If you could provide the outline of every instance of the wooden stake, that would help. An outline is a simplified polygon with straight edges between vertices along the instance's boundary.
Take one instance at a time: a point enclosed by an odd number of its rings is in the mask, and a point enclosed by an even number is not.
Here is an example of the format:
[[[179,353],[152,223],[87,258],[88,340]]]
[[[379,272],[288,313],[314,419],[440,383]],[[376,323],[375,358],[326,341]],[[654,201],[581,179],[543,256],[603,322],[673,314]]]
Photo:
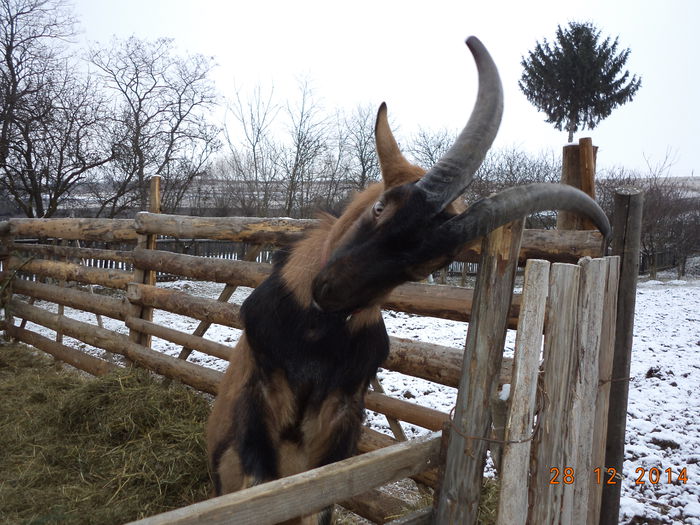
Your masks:
[[[483,254],[478,275],[471,321],[469,326],[455,415],[450,433],[445,470],[436,516],[436,523],[458,523],[467,525],[476,524],[481,490],[481,483],[487,448],[491,421],[489,404],[497,389],[508,315],[522,233],[523,221],[517,221],[493,231],[484,241]]]
[[[615,194],[615,208],[613,226],[613,240],[612,249],[613,255],[621,255],[620,277],[617,308],[615,344],[610,392],[610,403],[608,415],[608,428],[605,461],[606,467],[614,469],[619,476],[624,476],[623,470],[626,421],[629,390],[629,381],[637,283],[639,268],[639,256],[643,202],[643,194],[638,190],[632,188],[620,190]],[[616,484],[604,485],[600,518],[600,525],[614,525],[618,523],[622,481],[618,479]]]

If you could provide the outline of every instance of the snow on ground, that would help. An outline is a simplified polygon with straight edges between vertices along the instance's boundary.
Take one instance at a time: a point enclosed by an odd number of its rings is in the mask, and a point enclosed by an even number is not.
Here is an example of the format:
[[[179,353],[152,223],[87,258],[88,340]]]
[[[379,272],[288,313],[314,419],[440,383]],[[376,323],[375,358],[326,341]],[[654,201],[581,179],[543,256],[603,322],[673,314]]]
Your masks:
[[[640,280],[637,297],[627,428],[626,458],[623,475],[621,524],[683,524],[700,525],[700,279],[674,280],[672,276],[661,274],[661,280]],[[421,317],[387,311],[384,315],[389,334],[448,346],[463,347],[467,329],[466,323]],[[456,389],[382,370],[379,375],[386,392],[448,413],[454,406]],[[223,286],[212,283],[177,281],[159,285],[209,297],[217,297]],[[154,319],[157,323],[191,333],[199,322],[190,318],[156,311]],[[239,337],[240,331],[214,324],[205,337],[232,346]],[[195,351],[189,360],[208,367],[224,369],[226,362]],[[154,349],[176,356],[180,347],[154,337]],[[389,432],[384,416],[370,413],[367,420],[376,429]],[[95,323],[94,316],[66,308],[66,315]],[[127,333],[124,324],[104,318],[105,327]],[[236,292],[232,301],[240,304],[251,290],[243,288]],[[406,424],[406,432],[411,437],[422,431]],[[511,352],[515,335],[509,331],[506,346]],[[84,343],[65,338],[66,343],[88,349]],[[34,326],[36,330],[51,336],[50,330]],[[92,349],[99,356],[101,350]]]

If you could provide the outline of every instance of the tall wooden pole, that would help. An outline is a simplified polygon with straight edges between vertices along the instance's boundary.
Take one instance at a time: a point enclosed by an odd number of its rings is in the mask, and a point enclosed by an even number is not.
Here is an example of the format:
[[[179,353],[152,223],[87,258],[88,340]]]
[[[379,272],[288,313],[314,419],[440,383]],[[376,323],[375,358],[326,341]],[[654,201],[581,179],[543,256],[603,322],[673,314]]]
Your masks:
[[[642,192],[634,188],[618,190],[615,195],[615,205],[613,223],[613,240],[612,247],[613,255],[621,256],[620,276],[617,307],[615,344],[610,392],[610,399],[605,460],[606,468],[614,468],[620,477],[614,485],[604,485],[600,518],[600,525],[617,525],[619,514],[621,483],[623,472],[624,452],[630,369],[636,296],[637,279],[639,270],[639,257],[643,200]]]
[[[472,315],[469,325],[455,414],[449,433],[445,471],[439,496],[435,523],[475,525],[477,519],[483,471],[490,433],[491,417],[490,404],[497,391],[508,316],[524,221],[517,221],[494,231],[485,238],[476,286]]]

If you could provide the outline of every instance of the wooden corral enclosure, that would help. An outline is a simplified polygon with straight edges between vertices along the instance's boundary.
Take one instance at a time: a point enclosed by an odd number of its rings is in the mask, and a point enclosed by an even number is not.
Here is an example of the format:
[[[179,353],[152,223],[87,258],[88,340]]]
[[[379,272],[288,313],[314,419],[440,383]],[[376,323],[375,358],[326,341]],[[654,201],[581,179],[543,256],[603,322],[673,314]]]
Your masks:
[[[392,437],[365,428],[358,457],[146,519],[140,523],[215,523],[260,524],[277,523],[339,502],[376,523],[475,523],[487,448],[496,462],[501,491],[497,523],[602,523],[601,497],[615,459],[605,456],[619,439],[619,418],[624,439],[624,410],[607,401],[621,395],[626,405],[627,382],[613,380],[627,375],[636,279],[635,220],[639,194],[618,194],[612,257],[601,257],[602,238],[596,231],[523,230],[522,221],[500,228],[479,243],[463,247],[458,259],[480,263],[476,289],[413,283],[397,288],[383,307],[412,314],[470,322],[465,348],[453,348],[392,337],[387,369],[459,388],[457,404],[451,415],[386,395],[376,383],[365,399],[367,408],[387,415],[396,434]],[[254,261],[261,247],[278,246],[298,238],[315,221],[278,219],[181,217],[142,212],[133,220],[67,219],[12,219],[0,224],[2,243],[2,300],[5,311],[5,333],[92,374],[103,375],[118,365],[62,343],[64,337],[74,338],[204,392],[215,394],[222,373],[187,361],[192,349],[226,359],[231,348],[203,337],[212,322],[240,329],[239,306],[228,302],[237,286],[255,287],[269,274],[270,266]],[[397,519],[374,488],[408,476],[435,489],[434,506]],[[244,260],[214,259],[155,250],[155,238],[222,239],[247,244]],[[155,271],[226,284],[218,301],[156,286]],[[153,323],[153,308],[192,317],[201,323],[193,334]],[[179,359],[151,349],[152,336],[183,347]],[[431,431],[419,439],[405,441],[397,421],[408,422]],[[502,358],[505,329],[518,329],[514,358]],[[101,268],[83,264],[86,259],[126,262],[134,271]],[[62,314],[65,306],[93,313],[96,323],[81,322]],[[131,251],[91,247],[112,242],[133,242]],[[522,292],[513,293],[517,265],[525,266]],[[120,320],[123,332],[102,328],[102,316]],[[57,334],[52,340],[27,327],[29,322],[49,328]],[[498,385],[511,384],[508,402],[497,400]],[[36,301],[59,304],[57,314],[41,307]],[[120,291],[115,294],[92,293],[93,286]]]

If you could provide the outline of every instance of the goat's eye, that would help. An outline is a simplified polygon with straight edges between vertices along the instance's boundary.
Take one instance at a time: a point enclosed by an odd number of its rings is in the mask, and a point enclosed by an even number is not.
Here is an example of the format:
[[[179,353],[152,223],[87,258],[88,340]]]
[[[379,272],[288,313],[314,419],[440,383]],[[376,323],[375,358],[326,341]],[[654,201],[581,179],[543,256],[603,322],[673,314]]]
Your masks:
[[[381,201],[377,201],[373,206],[372,211],[375,218],[378,218],[384,210],[384,203]]]

